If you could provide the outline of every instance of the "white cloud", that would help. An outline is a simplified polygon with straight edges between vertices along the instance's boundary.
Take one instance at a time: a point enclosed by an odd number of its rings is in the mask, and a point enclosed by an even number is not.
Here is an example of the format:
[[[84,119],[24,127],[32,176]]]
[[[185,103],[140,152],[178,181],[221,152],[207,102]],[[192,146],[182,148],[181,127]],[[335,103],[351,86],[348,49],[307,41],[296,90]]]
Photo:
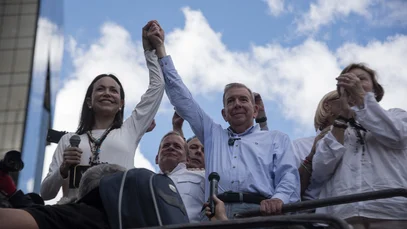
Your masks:
[[[367,17],[371,16],[368,10],[367,11],[368,6],[373,2],[369,0],[360,0],[356,1],[352,0],[343,0],[339,1],[333,0],[319,0],[315,3],[311,3],[309,11],[302,15],[302,16],[297,22],[298,27],[297,28],[299,32],[318,31],[319,28],[324,25],[330,24],[338,18],[345,17],[352,13]]]
[[[280,14],[284,12],[284,0],[263,0],[267,3],[268,7],[268,11],[271,15],[275,16],[279,16]]]
[[[50,66],[51,64],[52,69],[50,70],[58,71],[60,70],[62,62],[64,37],[60,28],[55,24],[46,18],[40,17],[38,21],[38,29],[35,46],[34,63],[34,72],[45,72],[49,61],[51,61]]]
[[[395,25],[405,27],[407,26],[407,1],[403,0],[382,0],[375,10],[371,10],[373,16],[372,19],[372,24],[380,26],[390,26]]]
[[[298,32],[302,33],[313,32],[317,32],[322,26],[331,24],[338,20],[343,19],[352,14],[358,15],[366,19],[368,24],[376,26],[391,26],[395,25],[400,26],[407,26],[407,3],[405,0],[360,0],[356,1],[352,0],[344,0],[340,1],[332,0],[319,0],[315,3],[311,3],[310,6],[309,11],[305,13],[299,18],[298,18],[296,23]]]
[[[156,172],[156,170],[153,165],[152,165],[150,161],[148,161],[140,151],[140,144],[136,151],[136,153],[134,159],[134,166],[137,168],[145,168],[151,170],[151,171]]]

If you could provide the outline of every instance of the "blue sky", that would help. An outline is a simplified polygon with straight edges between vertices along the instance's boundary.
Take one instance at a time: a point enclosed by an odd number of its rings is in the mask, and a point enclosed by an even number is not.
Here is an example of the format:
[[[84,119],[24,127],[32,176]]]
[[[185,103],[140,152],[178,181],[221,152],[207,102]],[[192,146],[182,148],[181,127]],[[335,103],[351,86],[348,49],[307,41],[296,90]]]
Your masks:
[[[407,57],[407,2],[402,0],[378,1],[329,0],[325,1],[254,0],[212,1],[159,0],[155,1],[87,1],[72,0],[64,2],[65,14],[64,26],[65,40],[65,50],[63,60],[61,89],[57,99],[54,128],[74,131],[78,123],[79,111],[86,87],[95,76],[102,72],[116,73],[126,89],[126,114],[128,115],[147,88],[148,78],[140,43],[142,27],[151,19],[157,19],[166,32],[167,53],[171,55],[179,72],[197,100],[214,120],[227,127],[220,114],[222,90],[225,84],[233,81],[244,82],[255,91],[260,92],[265,102],[270,127],[287,133],[293,139],[313,135],[313,117],[317,103],[324,94],[335,88],[335,78],[343,67],[351,62],[365,62],[377,71],[387,93],[382,103],[385,108],[396,107],[407,109],[407,105],[398,99],[407,95],[403,88],[407,88],[407,71],[404,62]],[[139,149],[142,155],[136,156],[138,166],[150,167],[148,160],[153,166],[160,138],[171,129],[172,108],[165,97],[156,118],[157,126],[154,131],[145,135],[140,144]],[[44,171],[46,171],[55,146],[51,146],[47,151]],[[183,127],[187,137],[193,135],[187,122]]]

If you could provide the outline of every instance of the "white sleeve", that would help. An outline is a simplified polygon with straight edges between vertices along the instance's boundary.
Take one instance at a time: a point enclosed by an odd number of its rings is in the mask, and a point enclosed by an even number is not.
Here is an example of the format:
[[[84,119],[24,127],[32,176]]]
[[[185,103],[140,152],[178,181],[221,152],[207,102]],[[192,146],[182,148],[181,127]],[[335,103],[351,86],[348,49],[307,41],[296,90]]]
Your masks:
[[[387,111],[382,108],[378,103],[374,97],[373,93],[370,92],[366,94],[364,102],[364,109],[359,109],[356,107],[352,107],[356,114],[356,120],[373,135],[376,140],[382,144],[390,148],[395,149],[403,149],[407,147],[407,112],[401,109],[391,109]]]
[[[49,172],[45,178],[42,182],[40,191],[41,197],[45,200],[50,200],[56,197],[63,183],[63,181],[69,178],[63,179],[60,173],[60,167],[63,161],[63,155],[64,149],[69,146],[69,139],[72,134],[65,134],[60,140],[56,149],[53,156],[52,161],[49,167]]]
[[[312,167],[313,168],[312,175],[313,179],[320,183],[324,183],[324,182],[332,177],[346,150],[344,146],[338,142],[331,132],[328,132],[322,139],[317,142],[316,152],[313,158]]]
[[[149,86],[147,90],[133,111],[131,116],[123,123],[123,127],[129,132],[131,136],[134,136],[135,143],[134,148],[136,148],[139,142],[151,124],[158,110],[162,100],[165,88],[163,74],[156,55],[154,51],[145,51],[145,55],[150,78],[149,82]]]

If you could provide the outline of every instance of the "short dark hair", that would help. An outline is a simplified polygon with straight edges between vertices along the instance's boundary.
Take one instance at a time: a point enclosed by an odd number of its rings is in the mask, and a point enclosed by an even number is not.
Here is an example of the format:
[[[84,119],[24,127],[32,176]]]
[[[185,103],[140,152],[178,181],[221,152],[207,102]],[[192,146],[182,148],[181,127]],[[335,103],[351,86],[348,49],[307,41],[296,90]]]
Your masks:
[[[366,64],[362,63],[352,63],[350,64],[342,70],[341,74],[344,74],[349,72],[353,69],[359,69],[363,70],[367,72],[371,78],[373,85],[374,92],[376,101],[379,102],[381,101],[384,95],[384,90],[382,86],[378,83],[377,79],[377,75],[375,71],[368,67],[367,66]]]
[[[99,80],[104,77],[109,77],[116,81],[120,87],[120,97],[124,102],[125,96],[124,90],[122,86],[122,85],[119,80],[115,75],[109,74],[100,74],[92,81],[88,88],[83,102],[80,120],[78,128],[76,132],[76,133],[80,135],[83,134],[92,129],[92,128],[95,123],[94,111],[88,107],[88,100],[91,98],[94,84]],[[124,105],[123,103],[122,109],[116,113],[115,117],[113,122],[112,129],[116,129],[121,127],[123,123],[124,109]]]

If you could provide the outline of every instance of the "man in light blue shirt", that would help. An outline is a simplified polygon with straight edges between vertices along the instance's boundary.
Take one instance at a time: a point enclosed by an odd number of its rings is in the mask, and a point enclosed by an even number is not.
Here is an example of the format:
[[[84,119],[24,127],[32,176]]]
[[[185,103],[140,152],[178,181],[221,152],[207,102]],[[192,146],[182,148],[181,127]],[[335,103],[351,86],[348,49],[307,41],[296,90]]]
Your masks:
[[[277,131],[261,131],[259,125],[252,125],[259,109],[254,102],[254,96],[250,89],[243,84],[235,83],[227,85],[224,90],[222,115],[225,121],[229,122],[230,128],[223,129],[221,125],[214,122],[201,108],[182,81],[173,64],[171,57],[166,55],[163,42],[156,45],[157,54],[164,76],[167,96],[179,115],[190,123],[192,130],[205,147],[205,178],[212,172],[216,172],[220,175],[219,188],[219,198],[226,203],[227,218],[232,218],[235,213],[243,210],[260,209],[263,214],[281,214],[282,204],[300,201],[300,180],[294,157],[290,139],[287,135]],[[159,38],[162,29],[156,22],[151,28]],[[206,178],[205,189],[205,199],[209,199],[209,182]]]

